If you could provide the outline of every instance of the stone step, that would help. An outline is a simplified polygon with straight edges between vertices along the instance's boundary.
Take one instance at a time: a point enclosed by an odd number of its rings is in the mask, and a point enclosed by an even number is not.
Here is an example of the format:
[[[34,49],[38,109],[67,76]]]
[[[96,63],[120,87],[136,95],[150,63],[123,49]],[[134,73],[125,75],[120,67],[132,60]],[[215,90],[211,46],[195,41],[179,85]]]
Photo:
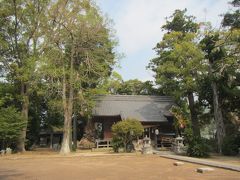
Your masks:
[[[172,163],[176,166],[180,166],[185,164],[182,162],[176,162]]]
[[[196,171],[199,173],[204,173],[214,171],[214,169],[209,167],[200,167],[199,169],[198,167]]]

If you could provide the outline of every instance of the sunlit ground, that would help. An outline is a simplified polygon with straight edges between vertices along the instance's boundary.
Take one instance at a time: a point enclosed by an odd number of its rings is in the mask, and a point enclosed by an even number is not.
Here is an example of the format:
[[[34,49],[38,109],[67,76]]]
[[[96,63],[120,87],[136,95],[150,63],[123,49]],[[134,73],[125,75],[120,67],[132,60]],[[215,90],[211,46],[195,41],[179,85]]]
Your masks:
[[[98,179],[106,180],[119,179],[123,180],[132,179],[183,179],[181,180],[190,179],[188,180],[199,179],[239,179],[240,173],[233,171],[215,168],[215,171],[202,174],[196,172],[196,168],[204,166],[201,165],[186,163],[182,166],[173,166],[173,160],[162,158],[156,155],[126,154],[115,155],[117,154],[104,155],[97,153],[85,153],[81,154],[79,153],[68,156],[61,156],[56,153],[45,154],[33,153],[29,153],[26,155],[16,155],[5,157],[0,157],[0,179],[6,180],[17,179],[51,179],[81,179],[85,180]]]

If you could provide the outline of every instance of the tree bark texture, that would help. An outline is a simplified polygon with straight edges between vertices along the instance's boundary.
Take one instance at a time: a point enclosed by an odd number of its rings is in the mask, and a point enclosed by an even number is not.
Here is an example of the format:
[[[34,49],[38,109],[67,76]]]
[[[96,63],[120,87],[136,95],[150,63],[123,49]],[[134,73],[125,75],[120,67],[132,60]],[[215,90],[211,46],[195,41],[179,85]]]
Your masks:
[[[223,139],[225,136],[225,127],[223,119],[222,111],[221,106],[219,101],[219,97],[217,84],[213,79],[211,83],[211,86],[213,94],[213,102],[214,114],[214,118],[216,127],[217,131],[216,129],[217,144],[219,153],[222,153],[222,147]],[[213,64],[210,60],[209,62],[209,73],[212,78],[213,76]]]
[[[221,106],[219,103],[219,97],[218,93],[217,86],[216,82],[212,81],[211,85],[213,93],[213,101],[214,113],[214,117],[216,125],[216,129],[217,129],[216,133],[217,137],[217,141],[219,153],[222,153],[222,146],[223,140],[225,136],[225,128],[223,118]]]
[[[78,148],[77,147],[77,119],[76,114],[74,114],[73,125],[73,139],[74,149]]]
[[[69,77],[68,81],[67,81],[65,73],[64,72],[63,83],[63,96],[62,96],[64,111],[64,123],[63,140],[60,152],[62,154],[69,154],[72,148],[72,124],[73,106],[73,71],[74,53],[74,48],[72,48],[71,53],[70,65],[69,74],[70,72]]]
[[[25,121],[26,121],[26,125],[22,130],[18,139],[17,144],[17,150],[20,152],[25,152],[25,147],[26,135],[28,119],[29,105],[29,97],[27,91],[27,86],[26,84],[22,82],[21,87],[21,95],[23,98],[21,114]]]
[[[66,94],[66,88],[67,84],[66,83],[65,78],[64,76],[63,85],[63,98],[62,96],[64,111],[64,122],[63,135],[63,139],[61,148],[60,153],[62,154],[66,154],[70,153],[71,150],[70,145],[71,142],[70,142],[72,134],[71,128],[72,130],[72,116],[73,102],[73,98],[70,97],[70,95],[67,99]]]
[[[198,120],[197,115],[197,113],[195,107],[194,97],[192,92],[188,93],[189,109],[190,109],[191,119],[192,125],[193,135],[196,136],[200,137],[200,129]]]

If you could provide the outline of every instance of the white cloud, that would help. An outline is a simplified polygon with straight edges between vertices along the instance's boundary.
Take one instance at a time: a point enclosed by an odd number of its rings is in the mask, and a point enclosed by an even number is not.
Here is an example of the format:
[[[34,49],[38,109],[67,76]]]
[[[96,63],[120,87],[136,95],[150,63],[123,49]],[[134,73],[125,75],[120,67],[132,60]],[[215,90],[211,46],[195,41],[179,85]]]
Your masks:
[[[226,10],[227,5],[227,0],[218,0],[216,4],[212,2],[216,0],[204,0],[200,1],[194,0],[128,0],[119,8],[119,12],[115,19],[117,34],[119,38],[120,42],[120,48],[126,55],[138,52],[143,50],[147,48],[151,48],[161,39],[162,33],[160,28],[165,22],[165,17],[169,16],[173,13],[175,9],[181,9],[188,8],[188,14],[190,14],[198,17],[198,20],[202,21],[206,19],[211,21],[215,27],[217,19],[221,19],[217,16],[225,10]],[[207,6],[212,5],[211,8]],[[218,20],[218,24],[221,22]],[[206,10],[204,13],[204,8]]]
[[[196,16],[198,21],[203,21],[207,20],[212,22],[213,27],[218,28],[220,24],[221,18],[219,15],[228,10],[229,5],[227,4],[229,0],[96,0],[105,14],[106,13],[114,20],[115,28],[117,32],[116,36],[118,37],[120,45],[118,50],[126,55],[124,59],[121,62],[121,70],[117,69],[125,80],[138,78],[142,80],[153,80],[153,73],[146,70],[149,60],[155,56],[155,52],[151,49],[161,40],[163,33],[161,30],[161,26],[165,23],[165,17],[169,17],[173,13],[175,9],[181,9],[188,8],[188,14]]]

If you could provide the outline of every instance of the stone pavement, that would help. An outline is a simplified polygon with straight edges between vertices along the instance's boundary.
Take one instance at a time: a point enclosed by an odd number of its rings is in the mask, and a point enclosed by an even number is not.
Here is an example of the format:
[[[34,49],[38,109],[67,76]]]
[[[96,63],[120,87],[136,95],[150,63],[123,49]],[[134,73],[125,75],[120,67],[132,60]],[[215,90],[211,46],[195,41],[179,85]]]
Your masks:
[[[234,165],[226,163],[225,163],[214,161],[203,159],[188,157],[186,156],[174,155],[170,153],[164,152],[165,153],[155,151],[154,154],[156,154],[160,156],[160,157],[182,161],[192,163],[203,165],[219,168],[223,168],[224,169],[236,171],[240,172],[240,165]]]

